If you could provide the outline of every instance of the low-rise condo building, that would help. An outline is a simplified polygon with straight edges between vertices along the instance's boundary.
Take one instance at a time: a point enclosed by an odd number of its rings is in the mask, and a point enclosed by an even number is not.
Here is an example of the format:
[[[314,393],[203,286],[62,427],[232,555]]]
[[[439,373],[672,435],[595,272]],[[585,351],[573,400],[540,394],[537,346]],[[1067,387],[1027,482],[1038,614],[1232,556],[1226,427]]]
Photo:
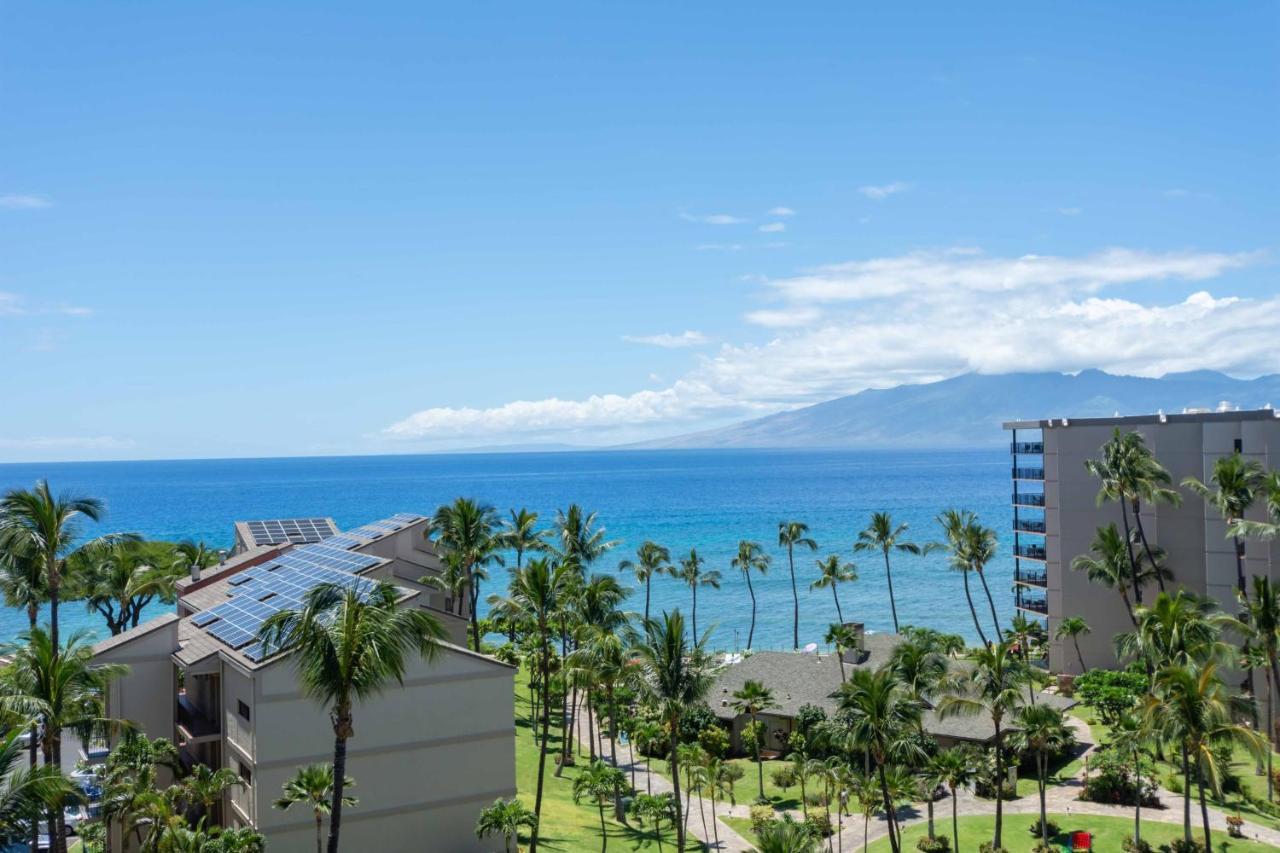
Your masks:
[[[1176,577],[1170,585],[1215,599],[1226,612],[1236,612],[1236,554],[1219,511],[1179,484],[1188,475],[1208,483],[1217,459],[1236,453],[1274,468],[1280,455],[1280,417],[1271,409],[1240,411],[1224,406],[1219,410],[1109,418],[1055,418],[1004,423],[1010,432],[1016,608],[1044,622],[1051,638],[1048,666],[1054,672],[1079,673],[1082,669],[1073,643],[1053,638],[1064,617],[1083,616],[1092,632],[1077,639],[1086,668],[1114,666],[1113,635],[1133,629],[1120,595],[1091,582],[1085,573],[1070,568],[1075,557],[1088,554],[1098,528],[1113,523],[1123,532],[1124,523],[1118,503],[1097,501],[1101,482],[1086,470],[1086,460],[1101,458],[1101,448],[1117,430],[1139,432],[1184,498],[1181,505],[1141,503],[1141,522],[1151,545],[1165,552],[1164,564]],[[1280,564],[1280,542],[1265,543],[1241,542],[1246,578],[1256,574],[1277,580],[1276,569]],[[1159,591],[1153,581],[1142,593],[1147,604]],[[1265,510],[1259,502],[1248,517],[1265,521]]]
[[[419,580],[442,570],[436,547],[426,536],[427,518],[399,515],[339,533],[335,527],[313,542],[295,545],[289,538],[245,541],[237,554],[181,583],[177,610],[96,645],[96,661],[128,664],[128,674],[111,685],[107,699],[109,716],[133,721],[149,737],[167,737],[179,746],[182,763],[232,769],[241,779],[209,818],[228,826],[252,826],[266,835],[270,850],[309,853],[315,846],[315,822],[309,810],[273,810],[283,784],[303,764],[332,762],[334,736],[328,712],[303,694],[288,654],[267,654],[256,639],[257,627],[273,612],[296,607],[308,590],[322,583],[367,584],[376,579],[392,583],[401,590],[400,606],[422,608],[441,620],[450,639],[433,662],[413,656],[403,683],[354,708],[355,735],[348,743],[347,771],[360,804],[343,812],[342,843],[349,850],[484,850],[473,831],[479,811],[496,798],[515,795],[513,692],[514,668],[466,649],[467,601],[455,602]]]

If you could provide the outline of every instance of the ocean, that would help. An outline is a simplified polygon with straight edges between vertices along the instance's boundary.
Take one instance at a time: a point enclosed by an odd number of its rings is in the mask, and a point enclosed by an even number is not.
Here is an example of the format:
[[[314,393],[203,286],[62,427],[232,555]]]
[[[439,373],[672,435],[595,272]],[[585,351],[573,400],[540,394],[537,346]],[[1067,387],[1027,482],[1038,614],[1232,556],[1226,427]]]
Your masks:
[[[728,564],[740,539],[758,540],[774,558],[768,576],[753,578],[759,602],[755,648],[791,648],[792,606],[785,551],[777,545],[777,522],[792,518],[809,523],[820,550],[796,553],[802,644],[820,642],[836,611],[829,590],[809,590],[817,558],[834,552],[856,563],[860,579],[839,589],[845,618],[865,622],[869,630],[892,630],[882,559],[877,555],[852,553],[852,544],[873,511],[886,511],[910,525],[909,539],[922,543],[941,537],[934,517],[945,508],[973,509],[1001,538],[1000,556],[987,573],[1002,621],[1013,616],[1009,459],[1006,450],[910,451],[683,450],[468,454],[0,465],[0,488],[25,487],[46,477],[54,488],[99,497],[106,502],[107,516],[95,532],[132,531],[150,538],[202,540],[219,548],[231,545],[234,520],[331,515],[343,529],[402,511],[426,514],[457,496],[473,496],[500,509],[528,507],[549,523],[556,510],[574,501],[593,511],[618,547],[592,569],[610,573],[647,538],[670,547],[674,559],[694,546],[723,577],[721,590],[699,590],[699,629],[711,628],[715,648],[737,648],[746,643],[751,604],[743,580]],[[959,574],[949,571],[942,553],[923,557],[893,556],[894,583],[900,621],[955,633],[976,641]],[[653,583],[653,611],[689,606],[689,588],[671,577]],[[72,601],[61,608],[63,623],[104,633],[101,618]],[[25,613],[5,608],[0,611],[0,636],[11,639],[26,628]],[[505,570],[496,567],[483,596],[505,584]],[[642,609],[642,589],[627,606]],[[155,615],[168,606],[153,605]]]

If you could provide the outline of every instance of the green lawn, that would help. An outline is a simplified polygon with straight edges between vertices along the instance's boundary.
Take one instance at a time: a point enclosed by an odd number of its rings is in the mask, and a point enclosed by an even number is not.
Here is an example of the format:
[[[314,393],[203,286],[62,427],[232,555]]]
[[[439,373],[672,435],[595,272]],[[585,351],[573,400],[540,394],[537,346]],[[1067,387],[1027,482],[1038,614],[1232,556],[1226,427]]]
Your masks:
[[[1073,831],[1089,831],[1094,835],[1093,849],[1102,853],[1120,852],[1122,840],[1133,832],[1131,819],[1085,815],[1070,816],[1050,814],[1050,819],[1061,827],[1064,834],[1052,840],[1057,844],[1067,844],[1067,833]],[[1003,845],[1012,853],[1028,853],[1037,840],[1029,832],[1030,825],[1038,819],[1038,815],[1007,815],[1004,820]],[[967,851],[975,851],[983,840],[990,840],[994,825],[993,816],[960,817],[960,849]],[[1242,840],[1229,839],[1224,831],[1213,833],[1214,851],[1226,850],[1232,853],[1260,853],[1276,849],[1268,845]],[[1143,821],[1143,838],[1156,845],[1181,837],[1181,825]],[[926,826],[922,822],[904,831],[903,850],[914,851],[918,840],[925,834]],[[887,853],[890,849],[887,837],[870,844],[869,853]],[[936,833],[951,835],[949,814],[945,820],[940,817],[935,828]],[[1202,837],[1198,823],[1195,829],[1195,838],[1199,841]]]
[[[594,804],[584,800],[582,804],[574,803],[572,796],[573,779],[586,760],[581,760],[578,767],[569,767],[561,778],[554,777],[556,748],[560,743],[557,721],[554,717],[546,765],[539,846],[551,851],[592,851],[601,849],[599,814]],[[530,728],[531,708],[527,673],[521,670],[516,679],[515,711],[516,717],[516,778],[519,798],[530,810],[534,807],[538,768],[538,750]],[[606,807],[606,825],[610,850],[633,850],[652,847],[655,851],[659,842],[674,849],[675,833],[671,827],[665,825],[661,840],[649,829],[644,830],[616,822],[612,819],[612,807]],[[527,836],[522,836],[521,845],[527,844]],[[491,839],[500,846],[500,839]]]

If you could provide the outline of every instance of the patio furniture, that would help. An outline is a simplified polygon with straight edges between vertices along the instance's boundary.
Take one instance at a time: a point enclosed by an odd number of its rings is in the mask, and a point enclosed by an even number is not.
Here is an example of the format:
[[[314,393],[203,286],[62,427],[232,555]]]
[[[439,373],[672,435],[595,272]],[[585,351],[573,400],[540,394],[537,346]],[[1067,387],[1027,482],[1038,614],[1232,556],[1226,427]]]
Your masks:
[[[1086,853],[1092,850],[1092,834],[1086,831],[1080,831],[1071,833],[1071,849],[1072,853]]]

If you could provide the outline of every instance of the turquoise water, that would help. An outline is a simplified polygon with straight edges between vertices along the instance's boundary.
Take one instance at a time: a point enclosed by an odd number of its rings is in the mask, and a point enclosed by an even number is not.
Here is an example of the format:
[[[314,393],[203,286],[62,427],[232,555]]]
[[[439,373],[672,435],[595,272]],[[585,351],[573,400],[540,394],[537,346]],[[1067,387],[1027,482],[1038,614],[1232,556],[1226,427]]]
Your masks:
[[[872,511],[885,510],[911,525],[912,538],[920,542],[939,538],[934,516],[952,505],[973,510],[1002,536],[1001,556],[988,573],[1002,620],[1012,615],[1009,457],[1005,451],[933,452],[843,451],[661,451],[443,455],[0,465],[0,489],[26,485],[47,477],[53,487],[101,497],[109,510],[101,530],[131,531],[155,538],[195,538],[224,548],[231,543],[235,519],[332,515],[343,528],[402,511],[427,513],[458,495],[475,496],[500,508],[527,506],[548,518],[572,501],[597,511],[609,534],[623,543],[594,569],[610,572],[647,537],[670,547],[674,555],[695,546],[724,577],[723,589],[699,591],[699,628],[715,627],[714,644],[723,648],[745,643],[750,613],[745,583],[727,565],[740,538],[760,540],[775,560],[768,576],[753,578],[760,603],[755,646],[791,647],[791,592],[784,551],[776,545],[777,522],[792,518],[809,522],[820,551],[796,555],[801,604],[801,643],[818,642],[836,613],[829,590],[809,591],[815,557],[836,552],[857,563],[861,579],[840,589],[845,618],[864,621],[873,631],[892,628],[882,563],[878,557],[852,554],[851,545]],[[900,620],[975,638],[959,575],[947,570],[943,555],[920,558],[902,555],[894,559],[894,581]],[[688,588],[668,577],[653,582],[654,611],[689,606]],[[100,619],[75,602],[63,606],[65,621],[102,632]],[[8,639],[26,627],[24,613],[0,609],[0,634]],[[644,598],[636,596],[631,607],[641,609]]]

